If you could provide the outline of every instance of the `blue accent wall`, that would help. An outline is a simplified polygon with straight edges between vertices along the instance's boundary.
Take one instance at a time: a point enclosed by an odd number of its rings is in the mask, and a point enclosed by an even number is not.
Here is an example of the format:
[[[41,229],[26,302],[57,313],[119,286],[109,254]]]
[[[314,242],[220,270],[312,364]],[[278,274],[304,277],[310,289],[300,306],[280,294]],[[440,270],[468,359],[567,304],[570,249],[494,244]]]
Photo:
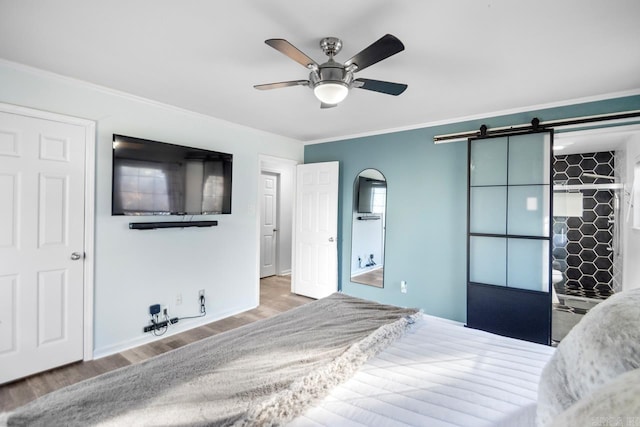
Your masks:
[[[419,129],[305,146],[304,163],[340,161],[340,178],[338,232],[338,271],[341,290],[350,295],[390,304],[423,308],[426,313],[460,321],[466,321],[466,228],[467,206],[467,142],[457,142],[435,145],[432,139],[436,135],[477,130],[483,123],[489,128],[527,123],[536,117],[543,121],[635,110],[640,109],[640,96],[625,97],[501,116]],[[353,203],[353,184],[357,174],[367,168],[375,168],[381,171],[387,179],[387,204],[384,289],[350,282],[351,226]],[[408,292],[404,295],[400,291],[400,280],[407,281]]]

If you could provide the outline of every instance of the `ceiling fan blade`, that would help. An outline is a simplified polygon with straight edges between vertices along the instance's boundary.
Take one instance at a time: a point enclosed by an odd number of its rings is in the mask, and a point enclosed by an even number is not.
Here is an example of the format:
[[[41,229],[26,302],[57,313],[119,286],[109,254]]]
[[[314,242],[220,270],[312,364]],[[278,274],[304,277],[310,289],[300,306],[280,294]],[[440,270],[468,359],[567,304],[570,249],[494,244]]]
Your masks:
[[[254,88],[260,90],[267,90],[280,88],[300,85],[303,86],[309,86],[309,80],[297,80],[295,81],[289,81],[272,83],[266,84],[254,85]]]
[[[333,104],[321,103],[320,109],[334,108],[332,107],[337,107],[337,104]]]
[[[387,34],[345,62],[345,67],[354,64],[358,66],[355,72],[360,71],[397,53],[401,52],[405,48],[402,42],[394,36],[390,34]]]
[[[354,81],[354,87],[369,90],[396,96],[401,94],[409,87],[405,84],[396,83],[385,81],[374,80],[370,79],[359,78]]]
[[[269,39],[264,41],[268,45],[279,51],[290,58],[304,66],[308,68],[312,65],[319,66],[316,62],[298,49],[286,40],[284,39]]]

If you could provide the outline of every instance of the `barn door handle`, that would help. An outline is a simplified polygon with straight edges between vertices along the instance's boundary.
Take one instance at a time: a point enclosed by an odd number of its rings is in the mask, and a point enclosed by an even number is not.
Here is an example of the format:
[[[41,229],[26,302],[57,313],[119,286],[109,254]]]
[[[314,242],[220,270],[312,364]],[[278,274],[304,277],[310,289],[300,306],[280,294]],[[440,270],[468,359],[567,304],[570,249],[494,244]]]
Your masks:
[[[83,256],[84,255],[78,252],[73,252],[71,255],[71,260],[78,260],[82,258]]]

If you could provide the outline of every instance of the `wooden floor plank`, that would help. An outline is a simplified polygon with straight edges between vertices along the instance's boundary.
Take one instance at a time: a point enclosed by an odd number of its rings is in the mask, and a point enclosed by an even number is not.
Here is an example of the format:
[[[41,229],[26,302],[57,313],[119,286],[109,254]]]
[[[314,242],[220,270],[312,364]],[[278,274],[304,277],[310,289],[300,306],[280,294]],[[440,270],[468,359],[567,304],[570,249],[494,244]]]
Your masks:
[[[78,362],[6,384],[0,386],[0,412],[12,410],[56,389],[75,383],[118,368],[140,362],[165,352],[188,344],[253,322],[262,319],[270,317],[312,301],[312,299],[290,293],[291,285],[289,276],[271,276],[260,281],[260,306],[255,309],[211,323],[113,355],[87,362]]]

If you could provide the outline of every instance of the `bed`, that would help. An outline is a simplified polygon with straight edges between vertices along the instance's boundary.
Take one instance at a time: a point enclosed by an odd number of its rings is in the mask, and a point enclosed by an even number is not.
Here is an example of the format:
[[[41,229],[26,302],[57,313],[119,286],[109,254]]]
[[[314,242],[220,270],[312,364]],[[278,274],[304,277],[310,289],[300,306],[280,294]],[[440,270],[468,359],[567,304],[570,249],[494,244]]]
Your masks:
[[[361,367],[351,378],[329,391],[328,395],[290,423],[289,427],[352,426],[428,426],[565,427],[604,426],[640,427],[640,287],[616,294],[589,311],[556,348],[499,336],[465,327],[458,323],[426,315],[404,335]]]
[[[376,426],[481,426],[505,425],[520,426],[534,425],[538,384],[542,369],[555,351],[551,347],[504,337],[465,327],[461,324],[436,317],[425,316],[402,337],[369,361],[351,378],[331,391],[328,396],[291,423],[290,427],[355,425]]]
[[[50,393],[9,414],[0,414],[0,425],[90,425],[113,426],[125,425],[254,426],[288,425],[292,427],[321,426],[529,426],[640,425],[640,289],[613,296],[589,312],[556,349],[463,327],[460,323],[425,315],[414,310],[382,305],[338,293],[274,317],[215,336],[156,357]]]

